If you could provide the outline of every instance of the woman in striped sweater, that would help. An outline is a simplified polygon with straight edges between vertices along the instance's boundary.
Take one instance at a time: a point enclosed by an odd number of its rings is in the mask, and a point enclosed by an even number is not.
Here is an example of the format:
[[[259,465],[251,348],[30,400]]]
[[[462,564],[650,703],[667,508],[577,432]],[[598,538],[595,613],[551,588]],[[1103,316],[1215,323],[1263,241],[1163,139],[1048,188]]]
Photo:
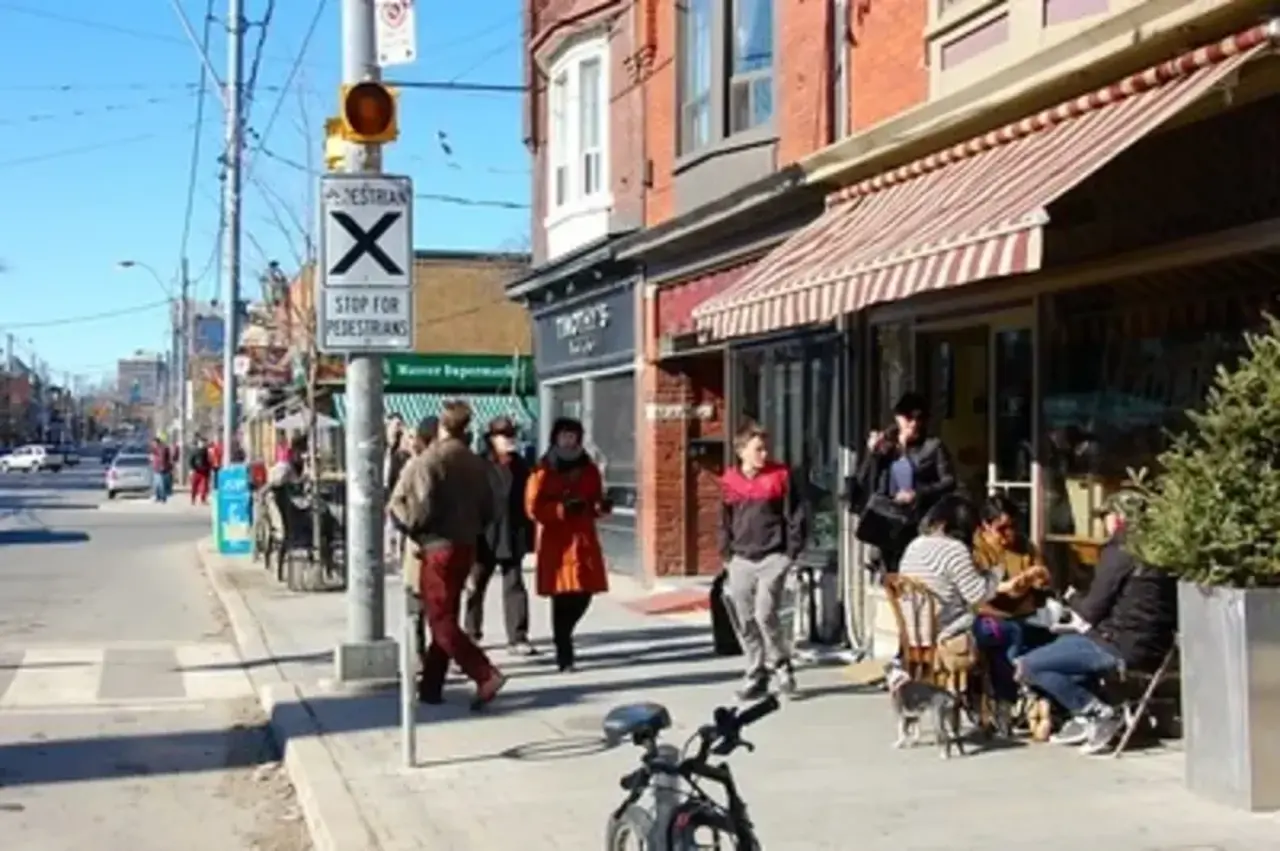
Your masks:
[[[1030,576],[1025,573],[1005,580],[1000,572],[979,570],[974,561],[973,544],[978,525],[978,515],[973,505],[961,496],[951,495],[942,498],[929,512],[921,523],[921,534],[907,546],[900,564],[900,573],[923,582],[937,598],[938,634],[935,639],[939,645],[958,636],[971,636],[978,608],[998,595],[1020,596],[1026,592]]]

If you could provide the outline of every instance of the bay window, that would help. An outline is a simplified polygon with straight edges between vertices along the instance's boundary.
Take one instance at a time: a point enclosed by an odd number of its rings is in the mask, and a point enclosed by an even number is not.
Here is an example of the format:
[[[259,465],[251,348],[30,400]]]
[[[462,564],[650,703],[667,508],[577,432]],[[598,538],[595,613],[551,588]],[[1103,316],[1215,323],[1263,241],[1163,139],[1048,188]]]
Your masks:
[[[773,0],[729,0],[732,4],[732,36],[730,48],[729,107],[729,134],[737,133],[765,123],[771,118],[773,111]]]
[[[547,241],[547,259],[552,259],[603,236],[608,232],[611,202],[609,187],[608,64],[608,40],[594,35],[577,41],[562,51],[550,64],[548,71],[547,205],[545,226]]]
[[[681,155],[692,154],[741,133],[771,124],[774,110],[774,0],[685,0],[680,8],[678,39],[678,145]]]

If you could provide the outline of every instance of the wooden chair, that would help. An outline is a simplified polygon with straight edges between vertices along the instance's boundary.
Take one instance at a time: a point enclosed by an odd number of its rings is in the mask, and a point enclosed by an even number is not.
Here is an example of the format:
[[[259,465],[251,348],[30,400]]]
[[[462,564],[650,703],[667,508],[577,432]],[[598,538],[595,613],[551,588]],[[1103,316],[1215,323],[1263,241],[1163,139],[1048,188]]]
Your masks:
[[[1162,684],[1172,676],[1176,676],[1175,663],[1180,649],[1176,635],[1175,640],[1154,672],[1123,670],[1114,686],[1118,686],[1118,691],[1126,691],[1126,685],[1145,686],[1136,700],[1120,700],[1125,724],[1122,734],[1116,747],[1110,755],[1117,759],[1127,747],[1132,737],[1149,713],[1156,693]]]
[[[970,690],[970,673],[977,668],[959,669],[948,668],[942,660],[937,641],[939,633],[938,614],[939,600],[929,587],[921,580],[890,573],[884,580],[885,591],[898,628],[900,659],[905,671],[914,679],[932,683],[950,691],[968,705]]]

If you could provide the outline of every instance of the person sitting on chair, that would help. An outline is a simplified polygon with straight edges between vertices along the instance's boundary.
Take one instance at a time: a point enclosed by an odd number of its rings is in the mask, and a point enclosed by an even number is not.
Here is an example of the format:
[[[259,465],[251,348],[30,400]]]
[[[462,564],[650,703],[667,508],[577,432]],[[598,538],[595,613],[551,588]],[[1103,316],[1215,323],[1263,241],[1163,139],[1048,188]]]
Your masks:
[[[1109,497],[1100,511],[1109,539],[1102,550],[1089,591],[1070,605],[1085,625],[1083,632],[1065,635],[1020,657],[1014,664],[1018,680],[1051,699],[1070,716],[1050,741],[1081,746],[1086,754],[1104,751],[1124,726],[1123,713],[1098,696],[1095,686],[1101,676],[1126,669],[1151,670],[1159,665],[1174,643],[1177,626],[1177,587],[1174,579],[1139,562],[1125,549],[1125,520],[1143,508],[1141,494],[1131,490],[1121,490]]]
[[[1054,636],[1046,629],[1034,625],[1026,620],[1034,614],[1047,594],[1049,575],[1034,547],[1021,540],[1019,532],[1020,510],[1014,502],[1003,494],[989,496],[981,509],[979,527],[974,539],[974,560],[977,567],[1004,579],[1021,578],[1021,583],[1013,593],[1000,593],[979,606],[975,632],[979,646],[985,653],[997,699],[1012,703],[1018,698],[1018,689],[1013,677],[1013,661],[1028,650],[1051,641]]]

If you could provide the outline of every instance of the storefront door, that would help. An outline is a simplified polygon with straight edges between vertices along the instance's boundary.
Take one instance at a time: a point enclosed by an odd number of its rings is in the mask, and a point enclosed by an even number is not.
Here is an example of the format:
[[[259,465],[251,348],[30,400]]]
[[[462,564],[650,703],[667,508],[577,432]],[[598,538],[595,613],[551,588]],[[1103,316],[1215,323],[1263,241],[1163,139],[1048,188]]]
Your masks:
[[[1029,308],[994,317],[988,328],[990,406],[988,415],[989,449],[986,483],[988,493],[1003,493],[1021,507],[1023,520],[1028,526],[1022,530],[1032,541],[1039,540],[1040,528],[1039,496],[1035,487],[1037,415],[1035,401],[1036,361],[1034,339],[1034,311]]]
[[[1003,493],[1020,505],[1027,527],[1023,531],[1035,540],[1039,532],[1038,499],[1034,489],[1036,409],[1033,403],[1035,387],[1034,314],[1030,307],[976,318],[918,325],[916,331],[917,386],[930,402],[932,432],[942,439],[952,455],[961,489],[976,501],[992,493]]]

